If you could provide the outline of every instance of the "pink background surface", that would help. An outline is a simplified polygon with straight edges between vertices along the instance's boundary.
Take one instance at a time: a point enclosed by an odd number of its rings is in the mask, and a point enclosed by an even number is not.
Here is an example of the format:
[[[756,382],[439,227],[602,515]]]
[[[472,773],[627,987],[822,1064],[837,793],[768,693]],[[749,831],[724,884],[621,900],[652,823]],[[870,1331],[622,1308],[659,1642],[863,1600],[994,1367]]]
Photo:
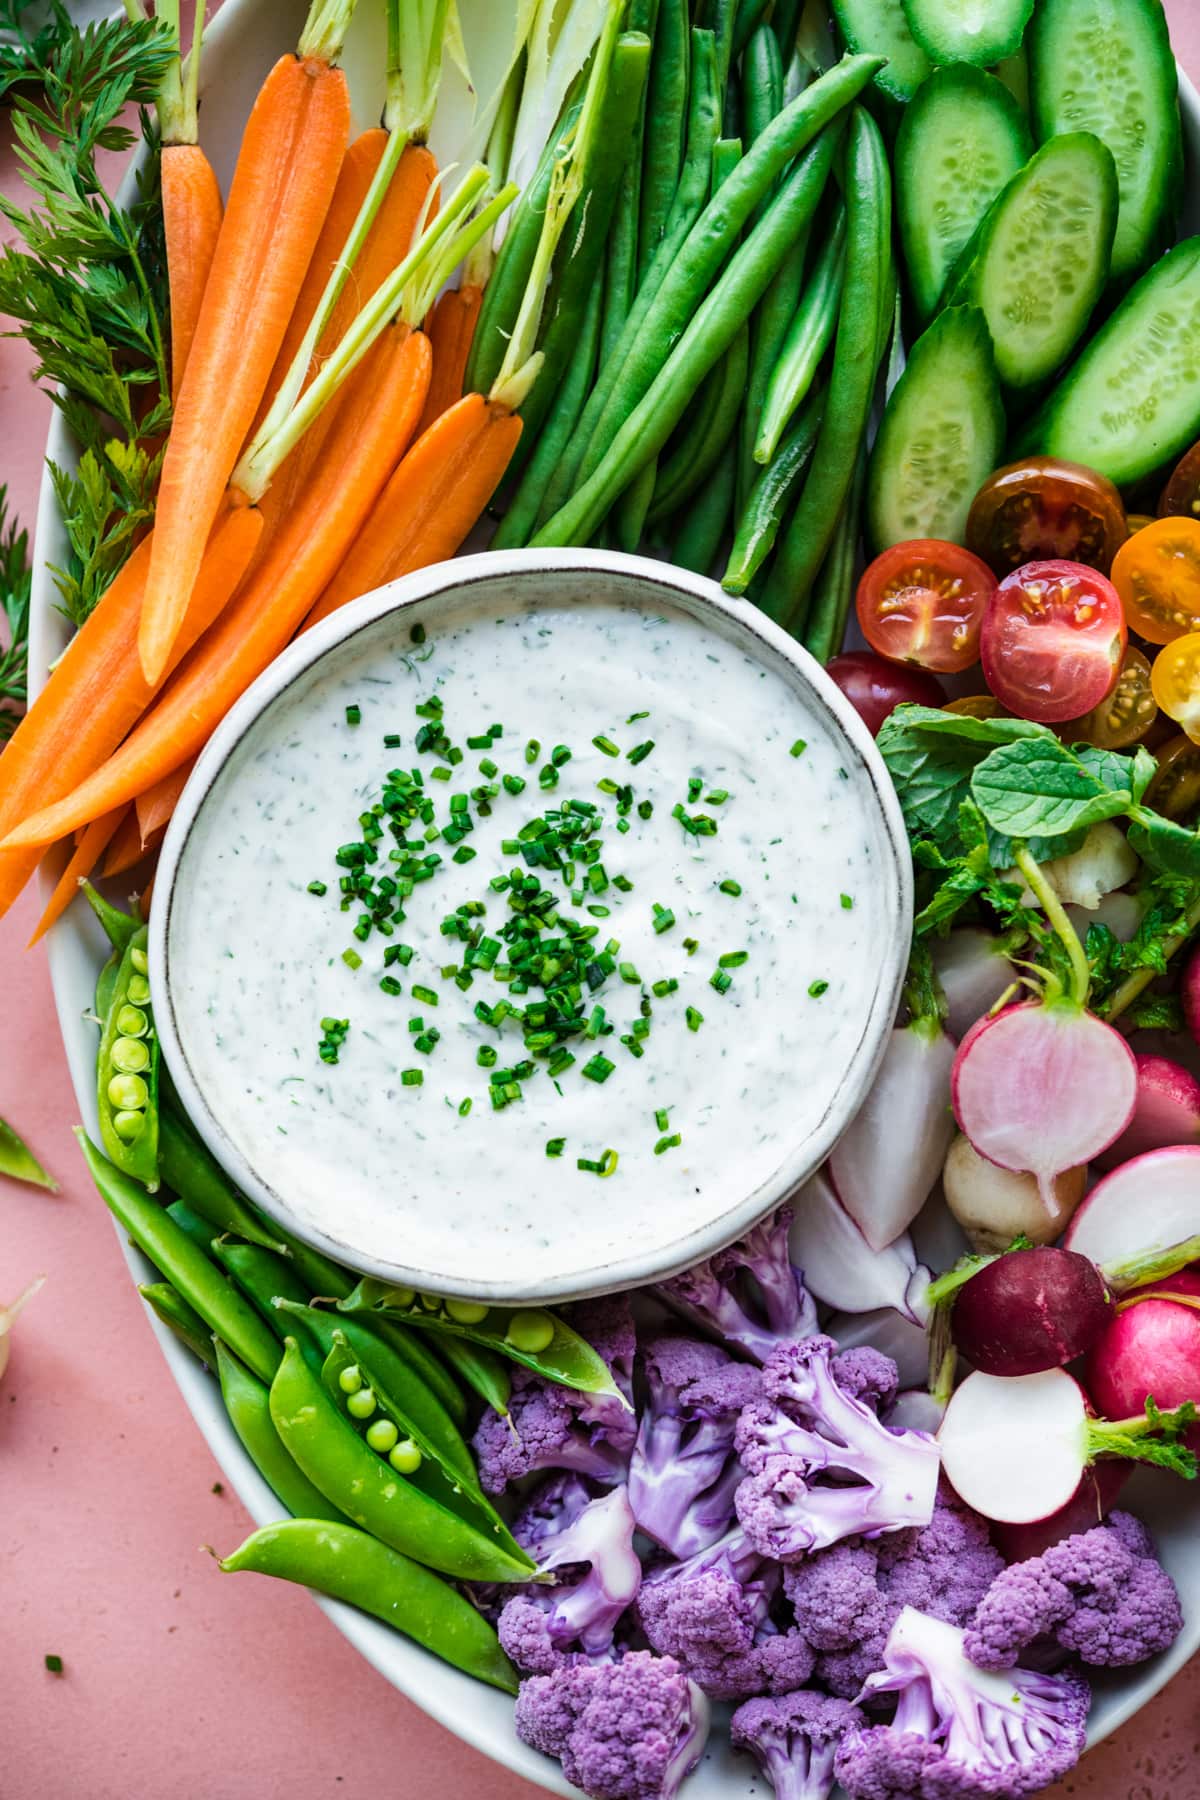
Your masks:
[[[539,1792],[457,1742],[376,1676],[302,1592],[260,1578],[221,1578],[199,1546],[235,1547],[250,1523],[201,1440],[158,1352],[105,1211],[85,1182],[70,1130],[77,1114],[57,1031],[44,952],[22,953],[37,912],[29,894],[0,925],[5,1004],[0,1014],[0,1115],[15,1123],[63,1184],[57,1197],[0,1180],[0,1299],[7,1300],[40,1271],[50,1279],[20,1321],[0,1403],[0,1783],[7,1800],[221,1800],[315,1800],[316,1796],[530,1800]],[[1055,1793],[1085,1800],[1197,1800],[1200,1795],[1200,1664],[1194,1663],[1132,1723],[1093,1753]],[[31,387],[23,345],[0,341],[0,472],[19,515],[31,528],[49,406]],[[1166,0],[1180,60],[1200,76],[1200,0]],[[0,188],[13,192],[17,179],[5,129],[0,145]],[[48,1651],[64,1657],[62,1678],[44,1672]]]

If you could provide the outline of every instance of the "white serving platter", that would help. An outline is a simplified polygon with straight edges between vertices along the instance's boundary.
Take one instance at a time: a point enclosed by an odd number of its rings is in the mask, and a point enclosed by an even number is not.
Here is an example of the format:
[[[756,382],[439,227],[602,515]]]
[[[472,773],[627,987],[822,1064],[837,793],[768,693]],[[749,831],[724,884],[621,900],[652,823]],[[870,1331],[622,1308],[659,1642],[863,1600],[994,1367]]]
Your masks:
[[[320,1607],[374,1668],[417,1705],[473,1747],[553,1794],[577,1795],[553,1763],[521,1745],[513,1732],[511,1701],[469,1679],[394,1632],[350,1607],[318,1597]],[[263,75],[274,59],[294,47],[306,10],[304,0],[227,0],[206,34],[201,134],[224,187],[229,179],[243,124]],[[1161,1482],[1138,1480],[1130,1487],[1130,1503],[1149,1523],[1183,1598],[1186,1626],[1171,1651],[1122,1676],[1098,1680],[1088,1735],[1093,1745],[1131,1717],[1200,1649],[1200,1533],[1196,1529],[1196,1499]],[[64,1044],[82,1119],[93,1134],[97,1128],[94,1097],[95,1027],[86,1019],[105,946],[99,926],[82,903],[74,904],[48,937],[51,976]],[[187,1405],[227,1479],[258,1524],[282,1517],[280,1505],[244,1452],[224,1412],[216,1382],[148,1311],[147,1318]],[[65,559],[65,542],[49,479],[43,477],[37,522],[30,652],[31,686],[36,693],[69,636],[48,567]],[[382,99],[382,9],[363,3],[352,29],[345,59],[354,105],[354,130],[376,122]],[[765,1788],[746,1759],[734,1756],[718,1731],[699,1769],[686,1785],[687,1800],[761,1800]],[[494,23],[510,14],[486,0],[459,0],[471,65],[482,94],[488,95],[509,54],[507,34]],[[460,154],[472,100],[461,76],[448,67],[432,145],[440,160]],[[1184,233],[1200,231],[1200,96],[1181,72],[1180,93],[1188,160]],[[150,1264],[117,1233],[134,1282],[155,1279]],[[56,415],[46,453],[61,464],[71,462],[70,445]],[[48,896],[52,878],[43,874],[43,892]]]

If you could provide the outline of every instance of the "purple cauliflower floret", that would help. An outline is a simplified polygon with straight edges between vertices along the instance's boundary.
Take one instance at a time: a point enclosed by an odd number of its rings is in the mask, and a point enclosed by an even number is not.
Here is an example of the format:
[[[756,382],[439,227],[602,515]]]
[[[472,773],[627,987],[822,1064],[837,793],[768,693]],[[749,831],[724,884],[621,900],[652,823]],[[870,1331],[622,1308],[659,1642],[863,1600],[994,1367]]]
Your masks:
[[[641,1581],[641,1565],[633,1548],[634,1522],[625,1488],[619,1487],[594,1500],[580,1478],[571,1474],[547,1482],[514,1523],[514,1537],[538,1562],[540,1575],[555,1574],[555,1583],[531,1582],[507,1601],[499,1617],[499,1638],[511,1660],[526,1673],[548,1673],[568,1660],[581,1657],[600,1660],[612,1655],[616,1624],[635,1600]]]
[[[833,1364],[838,1348],[827,1336],[779,1346],[763,1367],[764,1400],[744,1410],[736,1434],[737,1450],[749,1474],[736,1493],[737,1516],[748,1536],[763,1554],[788,1563],[853,1535],[869,1536],[928,1523],[933,1514],[940,1462],[939,1446],[928,1434],[886,1429],[868,1405],[851,1397],[838,1385]]]
[[[706,1332],[737,1349],[757,1362],[764,1362],[779,1343],[805,1338],[817,1330],[816,1306],[804,1287],[802,1273],[792,1265],[787,1240],[793,1212],[786,1206],[757,1225],[740,1240],[707,1261],[659,1285],[657,1292],[670,1308]]]
[[[515,1719],[517,1734],[528,1746],[561,1760],[564,1776],[594,1800],[675,1800],[683,1781],[703,1755],[710,1724],[710,1710],[704,1695],[671,1658],[657,1658],[647,1651],[634,1651],[608,1665],[577,1664],[523,1682],[518,1696]]]
[[[1019,1668],[1002,1676],[978,1669],[965,1655],[962,1630],[907,1607],[898,1617],[885,1646],[885,1668],[868,1678],[862,1699],[877,1694],[896,1696],[896,1711],[891,1724],[852,1728],[844,1737],[835,1757],[835,1773],[851,1800],[1014,1800],[1052,1784],[1074,1766],[1084,1747],[1090,1693],[1085,1680],[1073,1673],[1047,1674]]]
[[[761,1392],[761,1375],[753,1365],[735,1362],[717,1345],[665,1334],[652,1340],[643,1351],[649,1401],[642,1414],[628,1477],[630,1499],[639,1530],[682,1561],[722,1538],[733,1522],[735,1490],[743,1475],[733,1444],[739,1412]]]
[[[877,1413],[885,1411],[894,1401],[899,1390],[899,1374],[897,1365],[891,1357],[868,1345],[864,1345],[837,1352],[831,1362],[834,1378],[843,1392],[869,1406]]]
[[[685,1563],[668,1565],[645,1576],[639,1596],[636,1614],[648,1641],[660,1653],[673,1657],[712,1699],[734,1701],[765,1693],[783,1693],[803,1685],[812,1673],[814,1654],[804,1635],[793,1625],[783,1628],[774,1617],[781,1594],[780,1569],[763,1557],[736,1528],[727,1537]]]
[[[604,1358],[627,1405],[612,1394],[588,1394],[548,1381],[521,1365],[514,1373],[509,1416],[487,1409],[472,1439],[482,1487],[489,1493],[501,1494],[510,1483],[545,1470],[570,1470],[609,1487],[625,1480],[638,1425],[632,1407],[632,1380],[636,1338],[628,1298],[612,1296],[576,1304],[564,1317]]]
[[[837,1747],[846,1732],[865,1723],[863,1714],[848,1702],[810,1690],[800,1690],[780,1697],[752,1699],[735,1710],[730,1723],[730,1742],[754,1756],[770,1781],[777,1800],[827,1800],[835,1784],[834,1764]]]
[[[1005,1563],[990,1542],[986,1522],[947,1493],[939,1493],[930,1524],[871,1539],[847,1539],[784,1569],[784,1586],[799,1628],[817,1652],[816,1677],[837,1696],[854,1699],[869,1676],[883,1667],[883,1648],[893,1623],[906,1605],[956,1626],[967,1625]]]
[[[1148,1532],[1132,1515],[1117,1511],[1102,1525],[1064,1539],[1036,1557],[1013,1565],[999,1574],[974,1614],[966,1633],[967,1655],[980,1667],[991,1670],[1009,1669],[1040,1640],[1049,1639],[1092,1666],[1128,1667],[1169,1647],[1182,1628],[1182,1612],[1175,1584],[1157,1560]]]

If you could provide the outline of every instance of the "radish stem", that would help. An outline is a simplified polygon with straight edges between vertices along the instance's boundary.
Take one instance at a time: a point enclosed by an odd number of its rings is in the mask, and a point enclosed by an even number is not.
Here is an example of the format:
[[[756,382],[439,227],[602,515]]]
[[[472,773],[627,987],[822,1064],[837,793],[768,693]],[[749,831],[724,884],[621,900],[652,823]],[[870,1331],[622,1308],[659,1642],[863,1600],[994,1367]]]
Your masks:
[[[1200,1236],[1194,1236],[1164,1249],[1156,1248],[1125,1261],[1099,1265],[1103,1276],[1111,1288],[1120,1292],[1141,1288],[1174,1274],[1200,1259]]]
[[[1085,951],[1054,889],[1044,877],[1037,862],[1023,844],[1015,850],[1015,862],[1042,908],[1067,954],[1072,971],[1071,998],[1079,1007],[1086,1007],[1091,981],[1090,970]]]
[[[1159,972],[1148,965],[1130,975],[1114,994],[1104,1010],[1104,1015],[1110,1023],[1114,1020],[1134,1002]],[[1163,944],[1164,958],[1170,959],[1188,940],[1200,925],[1200,898],[1186,912],[1182,927]]]

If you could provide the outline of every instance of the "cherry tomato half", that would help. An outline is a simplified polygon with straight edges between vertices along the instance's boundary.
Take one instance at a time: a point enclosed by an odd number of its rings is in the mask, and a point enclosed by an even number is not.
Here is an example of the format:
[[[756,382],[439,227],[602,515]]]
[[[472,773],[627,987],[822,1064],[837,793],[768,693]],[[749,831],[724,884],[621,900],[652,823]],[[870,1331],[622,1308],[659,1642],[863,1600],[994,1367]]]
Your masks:
[[[991,694],[977,694],[955,698],[947,702],[943,710],[978,719],[991,719],[1008,716],[998,700]]]
[[[1145,804],[1174,821],[1190,820],[1200,808],[1200,747],[1185,734],[1180,733],[1170,739],[1157,753],[1158,768],[1145,794]]]
[[[978,661],[979,631],[984,609],[996,585],[991,571],[980,559],[953,543],[936,540],[915,540],[890,547],[872,562],[862,576],[857,591],[857,613],[862,632],[873,650],[893,661],[915,665],[939,673],[958,673]]]
[[[1127,517],[1128,536],[1133,537],[1140,531],[1155,523],[1155,516],[1139,513],[1129,513]]]
[[[1200,743],[1200,632],[1193,632],[1174,639],[1159,651],[1152,668],[1152,691],[1159,707],[1182,726],[1189,739]]]
[[[1032,457],[997,470],[979,491],[972,504],[967,523],[967,545],[1002,577],[1032,560],[1067,558],[1107,572],[1127,533],[1124,508],[1118,490],[1106,477],[1081,465],[1049,457]]]
[[[1090,712],[1062,726],[1061,735],[1070,742],[1084,741],[1107,750],[1128,749],[1144,739],[1155,723],[1158,711],[1151,689],[1151,666],[1144,654],[1131,644],[1126,650],[1116,682],[1109,694]]]
[[[877,735],[884,721],[897,706],[908,702],[939,708],[945,703],[945,692],[935,677],[915,668],[899,666],[869,651],[851,651],[835,656],[826,667],[828,674],[862,718],[873,735]]]
[[[1162,646],[1200,626],[1200,520],[1172,517],[1156,520],[1127,541],[1113,563],[1112,578],[1123,603],[1129,627],[1145,640]]]
[[[1158,511],[1160,517],[1181,516],[1200,518],[1200,443],[1196,443],[1183,457],[1176,466],[1164,489],[1159,502]]]
[[[1115,684],[1128,639],[1119,596],[1111,583],[1098,571],[1064,559],[1029,563],[1002,580],[985,613],[981,635],[982,670],[990,690],[1014,715],[1053,725],[1078,717],[1098,706]]]

